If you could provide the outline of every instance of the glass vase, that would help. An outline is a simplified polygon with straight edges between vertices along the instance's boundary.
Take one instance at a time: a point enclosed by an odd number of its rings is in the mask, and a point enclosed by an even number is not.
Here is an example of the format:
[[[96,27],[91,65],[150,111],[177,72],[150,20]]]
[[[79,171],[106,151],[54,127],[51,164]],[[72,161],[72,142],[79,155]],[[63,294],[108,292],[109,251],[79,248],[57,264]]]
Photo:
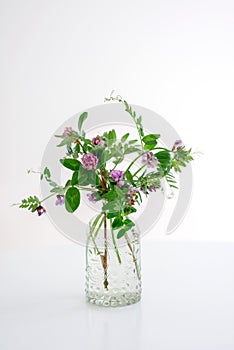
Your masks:
[[[86,286],[85,290],[87,302],[100,306],[113,307],[129,305],[138,302],[141,298],[141,283],[140,238],[139,230],[136,224],[119,239],[117,237],[118,230],[113,230],[111,226],[112,220],[107,218],[105,213],[101,213],[90,221],[87,235],[86,254]]]

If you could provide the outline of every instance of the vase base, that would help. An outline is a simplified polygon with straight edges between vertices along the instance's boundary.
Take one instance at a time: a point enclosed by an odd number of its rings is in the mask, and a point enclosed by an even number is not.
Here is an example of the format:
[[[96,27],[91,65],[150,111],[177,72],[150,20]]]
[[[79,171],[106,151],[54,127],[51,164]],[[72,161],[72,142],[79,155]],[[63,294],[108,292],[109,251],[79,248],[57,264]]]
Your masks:
[[[129,305],[134,304],[140,301],[141,299],[141,294],[139,293],[128,293],[113,295],[106,295],[94,293],[89,293],[89,295],[86,295],[86,300],[87,302],[98,306],[109,307],[120,307]]]

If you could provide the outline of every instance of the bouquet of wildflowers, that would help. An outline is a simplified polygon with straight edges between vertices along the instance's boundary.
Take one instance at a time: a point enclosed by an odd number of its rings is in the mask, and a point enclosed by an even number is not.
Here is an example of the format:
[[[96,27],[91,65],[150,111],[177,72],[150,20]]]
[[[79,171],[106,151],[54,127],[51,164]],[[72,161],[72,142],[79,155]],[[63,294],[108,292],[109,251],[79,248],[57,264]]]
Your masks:
[[[46,167],[41,174],[41,180],[48,182],[51,187],[50,194],[43,200],[34,195],[22,200],[19,207],[35,212],[40,216],[46,212],[46,199],[55,196],[55,205],[64,205],[66,210],[71,213],[75,212],[80,206],[80,192],[85,190],[88,199],[92,202],[102,201],[102,209],[97,221],[95,219],[91,232],[98,224],[98,220],[108,220],[114,233],[112,237],[115,246],[115,238],[120,239],[128,233],[135,225],[129,216],[137,211],[137,206],[141,204],[143,196],[149,196],[151,192],[158,191],[162,186],[162,179],[166,180],[170,187],[176,188],[176,182],[175,173],[181,171],[181,167],[185,167],[192,159],[191,148],[187,150],[180,140],[176,140],[170,149],[158,146],[160,135],[156,133],[145,134],[142,122],[142,117],[137,115],[130,105],[120,97],[105,100],[116,100],[124,105],[126,112],[134,121],[138,134],[138,139],[132,139],[130,133],[117,136],[115,130],[107,130],[101,135],[95,135],[91,138],[87,138],[84,126],[89,113],[83,112],[78,119],[78,127],[76,131],[70,127],[66,127],[62,135],[55,135],[61,140],[57,147],[65,147],[64,158],[60,159],[61,166],[71,170],[70,177],[63,186],[52,181],[50,170]],[[123,167],[123,162],[130,153],[133,159],[128,166]],[[106,263],[104,253],[101,257],[104,268]],[[116,249],[117,256],[120,263],[120,257]]]

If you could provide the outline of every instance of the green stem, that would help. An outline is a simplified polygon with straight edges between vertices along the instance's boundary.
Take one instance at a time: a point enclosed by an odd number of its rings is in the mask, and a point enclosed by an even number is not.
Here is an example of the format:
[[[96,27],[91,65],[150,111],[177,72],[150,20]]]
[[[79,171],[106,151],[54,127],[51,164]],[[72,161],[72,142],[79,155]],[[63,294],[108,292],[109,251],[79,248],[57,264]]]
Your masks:
[[[133,160],[125,171],[125,173],[128,171],[135,162],[135,161],[145,154],[149,152],[147,151],[141,153]]]
[[[96,190],[88,187],[85,187],[77,185],[74,187],[78,187],[76,188],[88,191],[96,192]]]
[[[108,282],[107,275],[108,277],[107,271],[108,267],[107,260],[107,248],[108,250],[107,241],[107,223],[106,212],[104,212],[104,245],[105,249],[104,251],[104,255],[101,256],[102,263],[104,271],[104,283],[103,281],[104,287],[107,291],[108,289]]]
[[[78,185],[74,186],[80,189],[89,191],[96,192],[96,190],[91,188],[80,186]],[[53,193],[49,195],[41,200],[40,203],[41,203],[45,201],[55,195],[57,194],[55,193]],[[68,186],[64,188],[64,192],[70,187],[72,186]]]
[[[120,162],[121,158],[119,158],[117,163],[115,165],[110,171],[110,173],[115,169]]]
[[[104,221],[104,217],[103,217],[99,224],[99,225],[94,234],[94,238],[96,239],[98,233]]]
[[[102,213],[98,215],[95,219],[90,229],[89,234],[89,238],[91,238],[95,248],[98,254],[101,256],[101,253],[98,248],[94,238],[93,235],[93,233],[95,229],[98,222],[102,215]]]
[[[100,252],[96,243],[92,234],[90,236],[93,242],[95,248],[99,256],[100,255],[101,257],[101,252]]]
[[[126,232],[124,236],[127,242],[127,244],[131,252],[133,259],[133,261],[135,265],[137,275],[138,279],[138,280],[142,280],[141,279],[139,268],[137,262],[137,260],[132,247],[128,236]]]
[[[79,140],[79,145],[80,145],[82,149],[84,154],[88,153],[84,150],[84,147]]]
[[[133,112],[131,108],[128,104],[127,101],[123,100],[121,101],[125,106],[126,110],[130,115],[133,119],[135,123],[139,136],[139,138],[141,143],[142,151],[144,148],[142,138],[140,131],[140,127],[139,129],[136,119],[136,115],[134,111]]]
[[[155,147],[155,149],[153,150],[161,149],[166,151],[169,152],[173,153],[173,151],[162,147]]]
[[[34,174],[43,174],[39,171],[36,171],[32,169],[28,169],[27,172],[29,174],[33,173]]]
[[[132,175],[133,177],[137,175],[143,168],[147,166],[147,164],[145,164],[141,167]]]
[[[40,201],[40,203],[41,203],[55,195],[57,193],[53,193],[51,194]]]
[[[112,239],[114,246],[114,247],[116,254],[119,264],[121,264],[121,260],[119,252],[117,246],[114,234],[114,231],[112,227],[112,219],[110,219],[110,223],[111,229]]]
[[[118,95],[119,96],[113,97],[112,95],[114,91],[112,91],[110,96],[109,98],[105,98],[104,101],[117,101],[122,103],[125,107],[126,112],[130,114],[130,115],[133,119],[135,123],[139,136],[140,142],[141,142],[142,150],[144,149],[143,142],[142,143],[142,138],[140,130],[140,126],[139,128],[136,118],[136,114],[135,111],[133,111],[131,107],[127,102],[127,101],[122,99],[122,97]]]

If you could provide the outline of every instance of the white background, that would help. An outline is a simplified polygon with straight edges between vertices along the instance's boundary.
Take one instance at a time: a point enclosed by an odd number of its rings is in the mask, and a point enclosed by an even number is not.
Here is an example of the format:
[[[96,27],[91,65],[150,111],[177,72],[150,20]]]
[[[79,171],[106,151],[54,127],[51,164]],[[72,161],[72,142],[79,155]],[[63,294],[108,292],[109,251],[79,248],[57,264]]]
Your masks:
[[[109,1],[49,0],[33,1],[0,0],[0,29],[1,51],[0,60],[1,172],[0,214],[1,218],[0,249],[5,250],[42,245],[59,244],[69,244],[50,223],[46,216],[41,217],[9,206],[32,193],[39,194],[39,178],[35,175],[26,175],[26,169],[40,166],[41,158],[47,142],[57,127],[76,112],[102,103],[105,96],[113,89],[131,103],[140,105],[153,110],[168,120],[181,135],[185,145],[201,151],[204,155],[195,159],[194,166],[194,192],[192,202],[186,219],[173,235],[168,237],[162,232],[157,232],[157,227],[145,239],[179,240],[219,240],[234,241],[232,220],[233,206],[233,158],[232,123],[234,108],[233,100],[234,86],[234,4],[232,0],[142,1]]]

